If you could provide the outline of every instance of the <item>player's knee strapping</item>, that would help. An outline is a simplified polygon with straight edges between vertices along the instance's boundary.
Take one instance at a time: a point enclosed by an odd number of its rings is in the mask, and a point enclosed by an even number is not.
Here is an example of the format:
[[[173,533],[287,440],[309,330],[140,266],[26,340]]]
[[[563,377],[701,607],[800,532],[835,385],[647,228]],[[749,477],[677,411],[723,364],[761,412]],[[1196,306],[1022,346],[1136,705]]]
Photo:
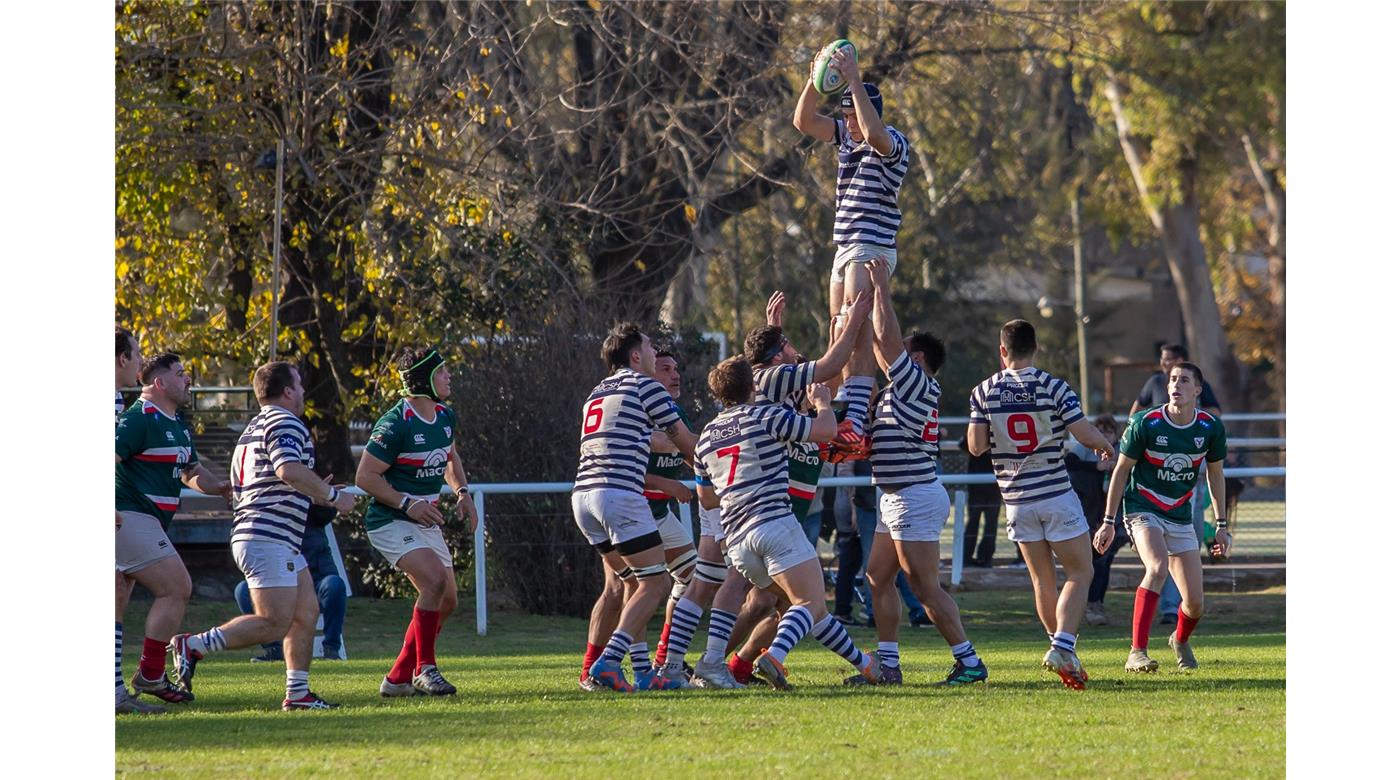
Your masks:
[[[699,555],[694,549],[690,549],[665,565],[676,583],[683,586],[689,583],[694,575],[694,565]]]
[[[663,575],[667,574],[667,569],[664,563],[658,563],[652,565],[637,567],[631,569],[632,574],[639,580]]]
[[[615,576],[620,580],[626,581],[628,579],[634,576],[633,570],[629,567],[625,567],[622,569],[614,572]]]
[[[705,583],[716,585],[720,585],[724,582],[727,572],[727,566],[722,562],[708,561],[700,558],[695,565],[695,576]]]

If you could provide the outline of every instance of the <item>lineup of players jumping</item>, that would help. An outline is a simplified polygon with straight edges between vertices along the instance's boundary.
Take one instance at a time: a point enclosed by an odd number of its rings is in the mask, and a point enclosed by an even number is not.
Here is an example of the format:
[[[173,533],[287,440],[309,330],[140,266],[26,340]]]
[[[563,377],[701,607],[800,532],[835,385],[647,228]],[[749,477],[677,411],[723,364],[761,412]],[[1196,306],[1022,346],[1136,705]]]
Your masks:
[[[810,80],[798,100],[793,125],[838,150],[830,345],[820,358],[805,361],[783,333],[783,293],[769,299],[765,324],[746,335],[743,354],[721,361],[707,377],[719,414],[697,434],[676,403],[681,391],[678,364],[633,323],[617,324],[601,346],[608,374],[583,403],[579,464],[571,500],[575,523],[604,563],[605,583],[591,614],[579,685],[588,690],[734,689],[756,681],[788,689],[787,656],[808,633],[853,666],[850,685],[902,685],[895,578],[900,571],[949,646],[953,668],[936,684],[958,686],[986,682],[990,671],[965,631],[956,603],[939,584],[939,538],[949,515],[949,499],[936,468],[944,343],[929,333],[901,330],[890,293],[900,215],[895,200],[909,161],[909,139],[883,122],[880,90],[862,82],[854,58],[837,51],[830,62],[848,82],[839,117],[821,116]],[[116,712],[164,712],[163,705],[192,701],[196,663],[212,653],[281,640],[286,661],[285,711],[336,707],[309,689],[317,597],[299,545],[312,504],[350,512],[354,497],[316,476],[300,376],[294,364],[279,360],[257,368],[252,382],[260,410],[240,436],[226,481],[202,466],[179,410],[189,402],[190,379],[176,354],[165,352],[144,360],[135,336],[117,329],[116,387],[141,384],[141,398],[125,409],[117,393],[117,539]],[[990,453],[1007,511],[1007,533],[1024,554],[1049,647],[1042,664],[1070,688],[1083,689],[1089,679],[1075,651],[1092,573],[1092,551],[1110,547],[1119,508],[1147,571],[1137,591],[1127,672],[1157,671],[1146,651],[1158,594],[1169,574],[1184,594],[1177,625],[1167,641],[1181,668],[1196,668],[1189,639],[1203,611],[1202,571],[1189,503],[1203,464],[1212,505],[1223,515],[1226,434],[1219,420],[1197,406],[1205,379],[1197,365],[1179,362],[1167,376],[1169,403],[1134,414],[1122,436],[1108,491],[1108,516],[1093,539],[1060,457],[1067,433],[1109,460],[1115,447],[1087,420],[1070,386],[1033,365],[1038,343],[1031,323],[1013,319],[1000,329],[1001,369],[971,392],[968,438],[972,454]],[[436,664],[435,640],[457,603],[455,574],[441,528],[450,518],[439,502],[448,487],[456,494],[455,519],[474,531],[477,519],[453,436],[459,422],[448,405],[450,366],[437,349],[407,349],[395,359],[403,396],[375,423],[354,481],[372,500],[363,520],[371,543],[419,591],[399,654],[379,686],[383,697],[456,694]],[[879,644],[873,653],[861,650],[825,606],[825,582],[816,552],[797,521],[812,498],[822,461],[867,457],[880,498],[875,539],[867,567]],[[182,487],[229,498],[235,507],[232,553],[250,588],[254,611],[198,633],[178,633],[190,592],[189,574],[166,534]],[[122,670],[122,616],[137,581],[152,592],[140,662],[127,689]],[[699,545],[679,520],[678,502],[699,498]],[[645,628],[665,601],[665,619],[653,659]],[[692,667],[685,659],[708,610],[705,649]],[[1220,517],[1214,550],[1224,556],[1231,546],[1227,521]],[[1067,576],[1057,588],[1056,560]],[[693,467],[694,493],[683,483]]]

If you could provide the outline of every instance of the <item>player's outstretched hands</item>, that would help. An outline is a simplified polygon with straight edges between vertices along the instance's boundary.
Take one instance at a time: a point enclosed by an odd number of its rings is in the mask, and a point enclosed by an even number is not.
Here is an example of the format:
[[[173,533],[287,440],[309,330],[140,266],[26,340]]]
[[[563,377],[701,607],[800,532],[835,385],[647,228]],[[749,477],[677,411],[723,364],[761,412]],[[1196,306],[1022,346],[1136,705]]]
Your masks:
[[[1105,553],[1113,542],[1116,532],[1113,522],[1105,519],[1100,526],[1093,539],[1093,545],[1095,550],[1101,555]]]
[[[831,389],[824,384],[818,383],[810,385],[806,388],[806,394],[808,402],[814,409],[818,409],[824,406],[829,407],[831,402]]]
[[[837,50],[830,59],[830,65],[846,79],[847,83],[853,87],[861,84],[861,77],[856,58],[851,56],[846,49],[842,48]]]
[[[420,499],[415,499],[406,510],[408,517],[421,526],[428,528],[435,525],[440,526],[445,522],[440,511],[428,501]]]
[[[783,315],[785,305],[785,294],[781,291],[775,291],[770,298],[767,304],[766,311],[766,323],[771,326],[782,327]]]

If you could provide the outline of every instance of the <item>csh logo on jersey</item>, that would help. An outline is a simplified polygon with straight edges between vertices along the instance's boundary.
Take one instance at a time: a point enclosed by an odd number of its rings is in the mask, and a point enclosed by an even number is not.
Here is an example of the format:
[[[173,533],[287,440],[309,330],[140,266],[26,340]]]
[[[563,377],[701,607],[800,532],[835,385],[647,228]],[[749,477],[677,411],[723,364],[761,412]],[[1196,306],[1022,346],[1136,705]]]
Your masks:
[[[418,468],[415,473],[415,478],[426,478],[444,475],[449,453],[448,448],[438,448],[431,451],[425,456],[422,467]]]
[[[729,421],[712,429],[710,433],[710,441],[717,445],[725,444],[734,439],[740,437],[742,433],[743,423],[742,419]]]
[[[1196,474],[1191,458],[1181,453],[1172,453],[1165,458],[1162,465],[1157,471],[1157,476],[1160,480],[1172,482],[1187,481],[1194,481]]]

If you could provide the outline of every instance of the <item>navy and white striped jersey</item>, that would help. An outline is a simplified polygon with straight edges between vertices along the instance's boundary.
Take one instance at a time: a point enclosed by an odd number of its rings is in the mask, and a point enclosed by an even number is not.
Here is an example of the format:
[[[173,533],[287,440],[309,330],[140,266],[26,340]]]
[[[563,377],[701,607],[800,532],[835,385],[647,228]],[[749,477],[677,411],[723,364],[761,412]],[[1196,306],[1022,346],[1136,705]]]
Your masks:
[[[314,447],[308,429],[302,420],[284,408],[268,404],[248,423],[233,452],[230,468],[235,507],[235,520],[231,541],[268,541],[282,543],[299,552],[311,499],[280,479],[274,471],[281,465],[300,462],[309,468],[314,467]]]
[[[1066,382],[1032,366],[1020,369],[1000,371],[976,387],[970,397],[970,425],[988,425],[994,470],[1005,504],[1026,504],[1058,496],[1072,489],[1068,474],[1062,462],[1062,452],[1067,426],[1084,417],[1078,397]]]
[[[799,406],[802,394],[807,386],[815,382],[815,361],[796,364],[783,364],[754,370],[756,404],[780,404],[795,409]]]
[[[878,485],[906,485],[937,481],[935,461],[938,455],[938,405],[941,389],[936,379],[927,375],[906,353],[902,354],[888,369],[890,383],[880,393],[872,426],[870,459],[873,484]]]
[[[604,380],[592,391],[584,405],[579,464],[573,491],[581,491],[608,487],[642,493],[650,447],[650,435],[654,427],[663,429],[681,420],[680,413],[669,393],[655,379],[624,367]]]
[[[866,140],[857,145],[852,141],[844,120],[837,118],[833,142],[838,148],[837,200],[833,232],[834,243],[838,246],[865,244],[893,248],[901,219],[901,213],[897,205],[897,195],[909,166],[909,145],[906,137],[892,127],[886,127],[894,143],[890,155],[882,157]]]
[[[697,443],[695,463],[697,484],[711,485],[720,499],[721,522],[728,545],[736,544],[755,528],[766,522],[792,516],[792,507],[788,491],[789,483],[787,443],[806,440],[810,434],[813,420],[783,406],[770,404],[741,404],[726,409],[704,428]]]

